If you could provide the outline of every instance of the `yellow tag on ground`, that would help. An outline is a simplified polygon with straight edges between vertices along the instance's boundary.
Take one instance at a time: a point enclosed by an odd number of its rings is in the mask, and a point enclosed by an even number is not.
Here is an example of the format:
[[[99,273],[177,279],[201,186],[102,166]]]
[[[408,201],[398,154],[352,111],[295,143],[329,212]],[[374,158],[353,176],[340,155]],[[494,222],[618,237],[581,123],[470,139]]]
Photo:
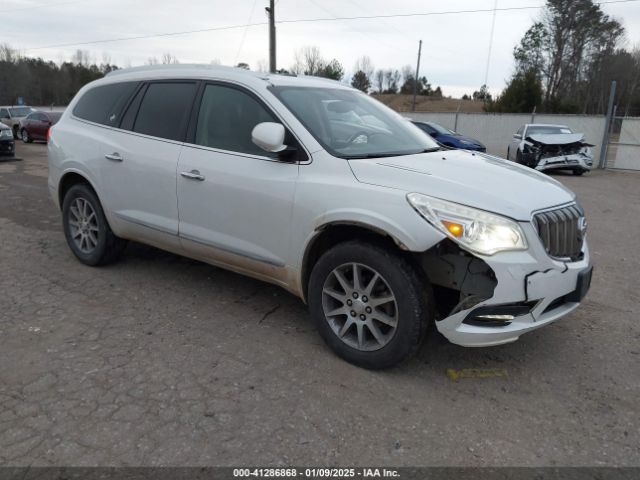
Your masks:
[[[504,377],[508,375],[506,369],[501,368],[479,369],[472,369],[463,369],[459,370],[451,369],[447,369],[447,375],[451,380],[456,381],[462,378],[479,378],[500,377]]]

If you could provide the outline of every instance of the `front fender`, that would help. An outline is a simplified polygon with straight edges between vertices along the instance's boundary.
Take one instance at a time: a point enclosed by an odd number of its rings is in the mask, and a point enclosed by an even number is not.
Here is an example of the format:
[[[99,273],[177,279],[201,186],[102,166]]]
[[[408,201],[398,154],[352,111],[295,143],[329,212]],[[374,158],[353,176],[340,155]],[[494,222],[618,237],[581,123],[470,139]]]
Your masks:
[[[351,225],[363,227],[381,234],[390,236],[401,249],[416,252],[421,252],[430,248],[444,239],[445,235],[434,228],[427,222],[423,220],[416,214],[415,222],[409,222],[411,226],[404,226],[395,220],[380,213],[362,209],[334,209],[314,219],[314,230],[308,241],[310,242],[316,235],[329,226],[340,225]]]

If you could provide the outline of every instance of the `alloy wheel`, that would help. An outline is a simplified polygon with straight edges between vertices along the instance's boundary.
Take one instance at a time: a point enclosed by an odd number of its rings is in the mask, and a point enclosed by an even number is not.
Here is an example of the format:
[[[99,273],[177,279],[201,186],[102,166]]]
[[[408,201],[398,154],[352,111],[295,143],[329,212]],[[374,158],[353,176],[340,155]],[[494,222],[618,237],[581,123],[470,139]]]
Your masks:
[[[395,295],[382,275],[370,267],[359,263],[346,263],[331,271],[324,282],[322,297],[323,312],[326,320],[337,337],[352,348],[362,351],[372,351],[380,349],[389,343],[396,332],[398,323],[398,309]]]
[[[76,246],[82,253],[89,254],[97,247],[99,238],[99,231],[96,212],[88,200],[79,197],[74,199],[70,206],[68,223],[70,228],[71,236]]]

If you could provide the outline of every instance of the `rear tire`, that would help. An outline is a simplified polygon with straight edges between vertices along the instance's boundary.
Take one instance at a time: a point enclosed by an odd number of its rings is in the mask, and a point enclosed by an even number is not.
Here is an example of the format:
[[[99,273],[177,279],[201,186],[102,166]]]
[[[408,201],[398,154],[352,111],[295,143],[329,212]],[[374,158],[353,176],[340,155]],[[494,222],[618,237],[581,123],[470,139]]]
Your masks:
[[[103,265],[113,262],[122,254],[127,242],[114,235],[109,226],[100,203],[94,191],[87,184],[76,184],[69,189],[65,195],[63,202],[63,228],[68,245],[80,262],[92,266]]]
[[[21,134],[21,138],[24,144],[33,142],[29,134],[26,129],[22,129]]]
[[[370,369],[381,369],[391,367],[410,358],[419,350],[434,315],[434,302],[430,284],[406,258],[389,249],[360,241],[350,241],[338,245],[323,254],[313,268],[309,281],[308,296],[310,311],[319,332],[327,344],[338,356],[355,365]]]
[[[586,171],[579,169],[577,169],[572,171],[573,175],[578,176],[582,176],[585,172]]]

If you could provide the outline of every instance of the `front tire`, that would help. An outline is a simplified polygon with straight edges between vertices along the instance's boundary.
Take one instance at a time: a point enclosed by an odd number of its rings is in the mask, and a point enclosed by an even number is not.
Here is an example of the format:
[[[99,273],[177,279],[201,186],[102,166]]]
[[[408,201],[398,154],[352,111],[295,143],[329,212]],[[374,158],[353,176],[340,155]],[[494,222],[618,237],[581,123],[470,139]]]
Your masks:
[[[521,164],[522,164],[522,155],[520,150],[518,149],[516,152],[516,163]]]
[[[122,253],[126,245],[126,241],[115,236],[109,226],[100,203],[94,191],[87,184],[76,184],[69,189],[64,198],[63,205],[63,228],[68,245],[76,257],[84,264],[93,266],[102,265],[115,261]]]
[[[313,268],[309,282],[308,299],[312,316],[320,334],[328,345],[338,356],[358,366],[371,369],[381,369],[391,367],[410,358],[417,352],[424,339],[429,323],[433,320],[434,302],[430,284],[406,258],[387,248],[359,241],[350,241],[338,245],[323,254]]]
[[[28,131],[27,133],[26,129],[22,129],[21,134],[21,138],[24,144],[33,142],[32,141],[31,136],[30,138]]]
[[[575,169],[572,171],[573,175],[578,176],[582,176],[585,172],[585,170],[579,169]]]

